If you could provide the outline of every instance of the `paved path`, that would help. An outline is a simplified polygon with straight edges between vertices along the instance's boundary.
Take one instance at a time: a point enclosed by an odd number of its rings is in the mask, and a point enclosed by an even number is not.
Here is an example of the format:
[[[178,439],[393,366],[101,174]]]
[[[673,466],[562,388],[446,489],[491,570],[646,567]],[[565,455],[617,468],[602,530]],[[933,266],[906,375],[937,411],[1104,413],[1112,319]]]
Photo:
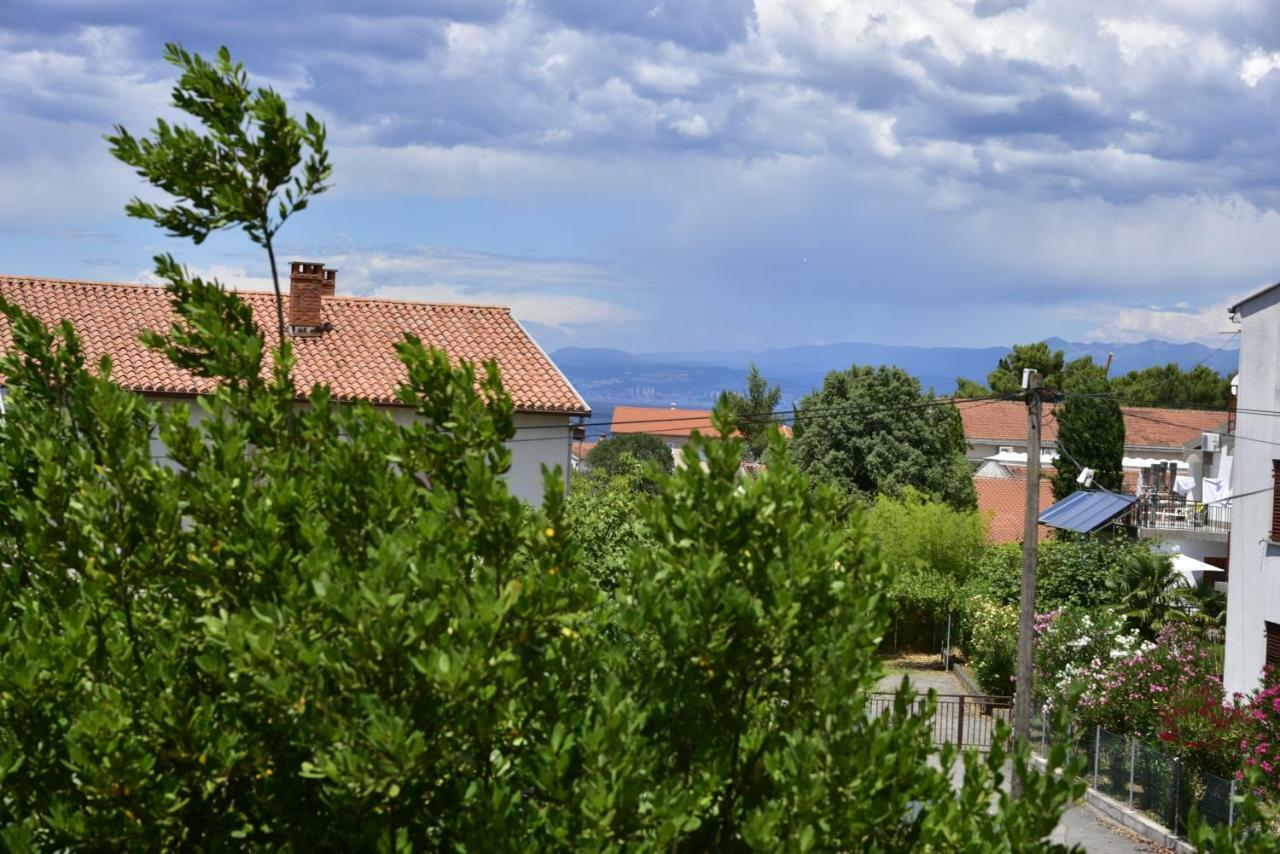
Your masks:
[[[1050,838],[1052,842],[1081,846],[1090,854],[1149,854],[1170,850],[1153,844],[1112,822],[1092,807],[1083,803],[1078,803],[1068,809]],[[916,691],[924,692],[931,688],[941,694],[955,694],[968,693],[952,674],[937,670],[912,670],[905,672]],[[883,691],[896,690],[904,675],[901,670],[883,678],[878,688]],[[963,777],[963,767],[956,767],[956,777]],[[1006,770],[1006,780],[1011,771]]]

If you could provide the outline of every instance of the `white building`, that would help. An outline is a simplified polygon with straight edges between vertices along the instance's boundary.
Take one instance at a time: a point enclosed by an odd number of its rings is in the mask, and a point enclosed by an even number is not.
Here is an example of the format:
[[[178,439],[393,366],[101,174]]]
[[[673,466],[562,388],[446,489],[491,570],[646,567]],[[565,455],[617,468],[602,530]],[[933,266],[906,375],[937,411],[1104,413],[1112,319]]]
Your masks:
[[[1280,491],[1276,487],[1280,479],[1280,391],[1280,285],[1271,286],[1251,296],[1229,309],[1241,326],[1234,461],[1232,474],[1233,518],[1230,543],[1231,563],[1228,597],[1224,684],[1228,692],[1249,692],[1256,688],[1265,664],[1280,666]]]
[[[443,349],[454,363],[495,361],[516,409],[516,441],[510,444],[512,463],[506,475],[513,494],[532,503],[540,502],[543,488],[542,466],[560,467],[567,480],[570,469],[570,446],[573,421],[591,414],[587,404],[541,348],[514,319],[506,307],[426,303],[337,295],[336,273],[316,263],[293,262],[286,318],[296,360],[292,378],[303,395],[316,385],[328,385],[335,401],[367,400],[402,422],[412,418],[412,410],[397,401],[396,392],[406,373],[393,348],[407,334],[416,335],[425,345]],[[160,287],[9,276],[0,278],[0,294],[50,325],[69,319],[83,340],[88,365],[110,354],[116,382],[153,400],[176,404],[188,403],[214,387],[212,381],[190,375],[138,341],[143,330],[166,331],[175,320],[168,294]],[[271,347],[277,340],[274,294],[263,292],[241,292]],[[0,318],[0,347],[10,344],[7,323]],[[163,446],[153,452],[163,457]]]

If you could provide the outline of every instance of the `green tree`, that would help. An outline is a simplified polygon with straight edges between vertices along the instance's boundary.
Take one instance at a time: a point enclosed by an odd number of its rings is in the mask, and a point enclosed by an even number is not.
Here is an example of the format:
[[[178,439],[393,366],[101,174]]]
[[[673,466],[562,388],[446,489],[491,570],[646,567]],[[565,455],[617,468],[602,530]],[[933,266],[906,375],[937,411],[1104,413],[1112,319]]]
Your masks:
[[[305,209],[313,197],[326,190],[331,171],[325,144],[325,127],[308,113],[302,123],[289,115],[284,99],[270,88],[251,89],[248,76],[224,46],[213,63],[172,43],[166,46],[165,59],[183,71],[172,93],[172,105],[200,122],[204,132],[158,120],[151,138],[138,139],[119,124],[108,138],[113,156],[135,168],[142,177],[177,200],[169,207],[133,199],[126,208],[130,216],[151,220],[174,236],[190,238],[198,244],[214,231],[239,227],[267,251],[276,298],[279,342],[286,341],[283,304],[274,247],[275,235],[291,215]]]
[[[730,391],[723,392],[720,405],[727,407],[732,414],[735,427],[745,440],[750,458],[760,460],[768,446],[770,428],[776,423],[774,415],[781,399],[781,389],[777,386],[770,386],[753,361],[748,375],[746,394]]]
[[[662,438],[647,434],[634,433],[615,435],[602,440],[589,452],[587,460],[592,469],[599,469],[610,475],[629,475],[635,473],[637,462],[642,465],[655,464],[663,472],[669,474],[673,471],[674,463],[673,453]]]
[[[981,398],[990,396],[991,392],[987,387],[980,383],[960,376],[956,381],[955,397],[960,398]]]
[[[1052,350],[1045,341],[1028,344],[1014,344],[1010,353],[1000,359],[996,367],[988,375],[987,381],[990,391],[1001,396],[1021,393],[1023,369],[1030,368],[1039,371],[1044,388],[1060,390],[1063,386],[1063,373],[1065,366],[1065,356],[1062,350]]]
[[[1052,417],[1057,423],[1057,442],[1059,450],[1052,482],[1055,498],[1061,499],[1080,488],[1076,480],[1083,466],[1093,470],[1093,481],[1096,486],[1118,492],[1123,486],[1123,461],[1125,442],[1125,423],[1119,404],[1109,397],[1088,395],[1104,395],[1107,389],[1105,379],[1100,368],[1090,365],[1073,375],[1073,385],[1078,394],[1068,394],[1063,402],[1054,409]]]
[[[971,468],[964,455],[967,447],[960,415],[953,405],[923,392],[918,380],[897,367],[856,367],[827,374],[822,388],[804,397],[797,406],[793,452],[798,465],[813,478],[834,484],[847,494],[869,502],[882,493],[899,496],[908,487],[958,508],[973,508],[976,504]]]
[[[302,849],[389,850],[738,849],[1061,850],[1046,841],[1070,799],[1082,793],[1081,761],[1054,747],[1047,775],[1031,770],[1025,743],[1006,754],[1002,729],[989,755],[967,754],[962,783],[954,785],[956,752],[933,747],[932,699],[916,714],[904,685],[887,714],[871,714],[868,699],[882,675],[873,653],[886,625],[886,569],[864,527],[830,488],[812,488],[775,436],[769,471],[742,482],[740,439],[695,437],[690,446],[707,463],[659,477],[657,494],[637,507],[653,539],[633,549],[612,598],[587,571],[558,472],[547,471],[543,506],[530,509],[506,491],[515,411],[493,363],[478,371],[408,337],[395,348],[406,374],[398,399],[416,418],[404,426],[368,404],[335,404],[323,387],[298,400],[285,347],[264,366],[265,338],[240,298],[159,258],[176,322],[146,339],[170,360],[218,380],[195,420],[184,405],[157,407],[112,383],[109,359],[92,366],[68,323],[53,330],[1,299],[14,346],[0,361],[9,392],[0,438],[0,840],[8,850]],[[1026,785],[1016,806],[1000,788],[1007,758]],[[151,460],[152,437],[164,442],[174,467]]]
[[[1105,367],[1095,363],[1091,356],[1086,355],[1067,363],[1063,369],[1061,376],[1060,389],[1068,393],[1076,392],[1087,393],[1106,393],[1109,389],[1109,380]]]
[[[976,510],[959,510],[947,504],[928,500],[909,488],[902,497],[879,496],[867,512],[868,529],[890,571],[889,600],[896,619],[931,624],[942,621],[963,602],[966,585],[985,549],[987,524]]]
[[[1116,396],[1125,404],[1139,406],[1196,408],[1226,410],[1230,394],[1230,379],[1201,364],[1184,373],[1176,362],[1161,366],[1154,366],[1138,371],[1133,371],[1112,380],[1111,387]]]

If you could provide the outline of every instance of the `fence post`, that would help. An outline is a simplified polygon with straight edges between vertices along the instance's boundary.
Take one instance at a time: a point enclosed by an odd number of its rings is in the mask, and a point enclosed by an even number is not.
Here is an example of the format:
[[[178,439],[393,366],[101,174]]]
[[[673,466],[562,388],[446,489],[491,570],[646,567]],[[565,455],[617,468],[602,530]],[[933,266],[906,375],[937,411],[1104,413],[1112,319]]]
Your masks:
[[[1174,769],[1174,784],[1173,788],[1174,800],[1174,812],[1172,830],[1175,836],[1180,835],[1179,828],[1180,789],[1181,777],[1180,771],[1181,767],[1180,757],[1174,757],[1173,763]]]
[[[1230,782],[1228,809],[1228,828],[1233,827],[1234,823],[1234,800],[1236,784],[1234,777]]]
[[[1134,797],[1134,787],[1136,763],[1136,739],[1130,737],[1130,775],[1128,789],[1128,799],[1129,809],[1132,810]]]
[[[1096,790],[1098,785],[1099,769],[1100,743],[1100,737],[1101,729],[1100,725],[1095,725],[1095,748],[1093,768],[1093,786]]]
[[[959,697],[958,705],[957,726],[957,748],[963,748],[964,720],[965,697],[963,695]]]

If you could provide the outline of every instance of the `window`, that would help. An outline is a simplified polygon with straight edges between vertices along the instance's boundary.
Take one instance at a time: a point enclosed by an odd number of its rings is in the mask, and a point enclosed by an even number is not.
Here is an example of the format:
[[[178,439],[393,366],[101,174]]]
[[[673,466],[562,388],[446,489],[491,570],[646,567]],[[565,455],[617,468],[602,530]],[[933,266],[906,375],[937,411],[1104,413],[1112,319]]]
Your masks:
[[[1271,528],[1270,539],[1274,542],[1280,542],[1280,460],[1273,460],[1273,505],[1271,521]]]
[[[1280,625],[1266,620],[1265,627],[1266,644],[1265,649],[1265,666],[1272,668],[1280,668]]]

